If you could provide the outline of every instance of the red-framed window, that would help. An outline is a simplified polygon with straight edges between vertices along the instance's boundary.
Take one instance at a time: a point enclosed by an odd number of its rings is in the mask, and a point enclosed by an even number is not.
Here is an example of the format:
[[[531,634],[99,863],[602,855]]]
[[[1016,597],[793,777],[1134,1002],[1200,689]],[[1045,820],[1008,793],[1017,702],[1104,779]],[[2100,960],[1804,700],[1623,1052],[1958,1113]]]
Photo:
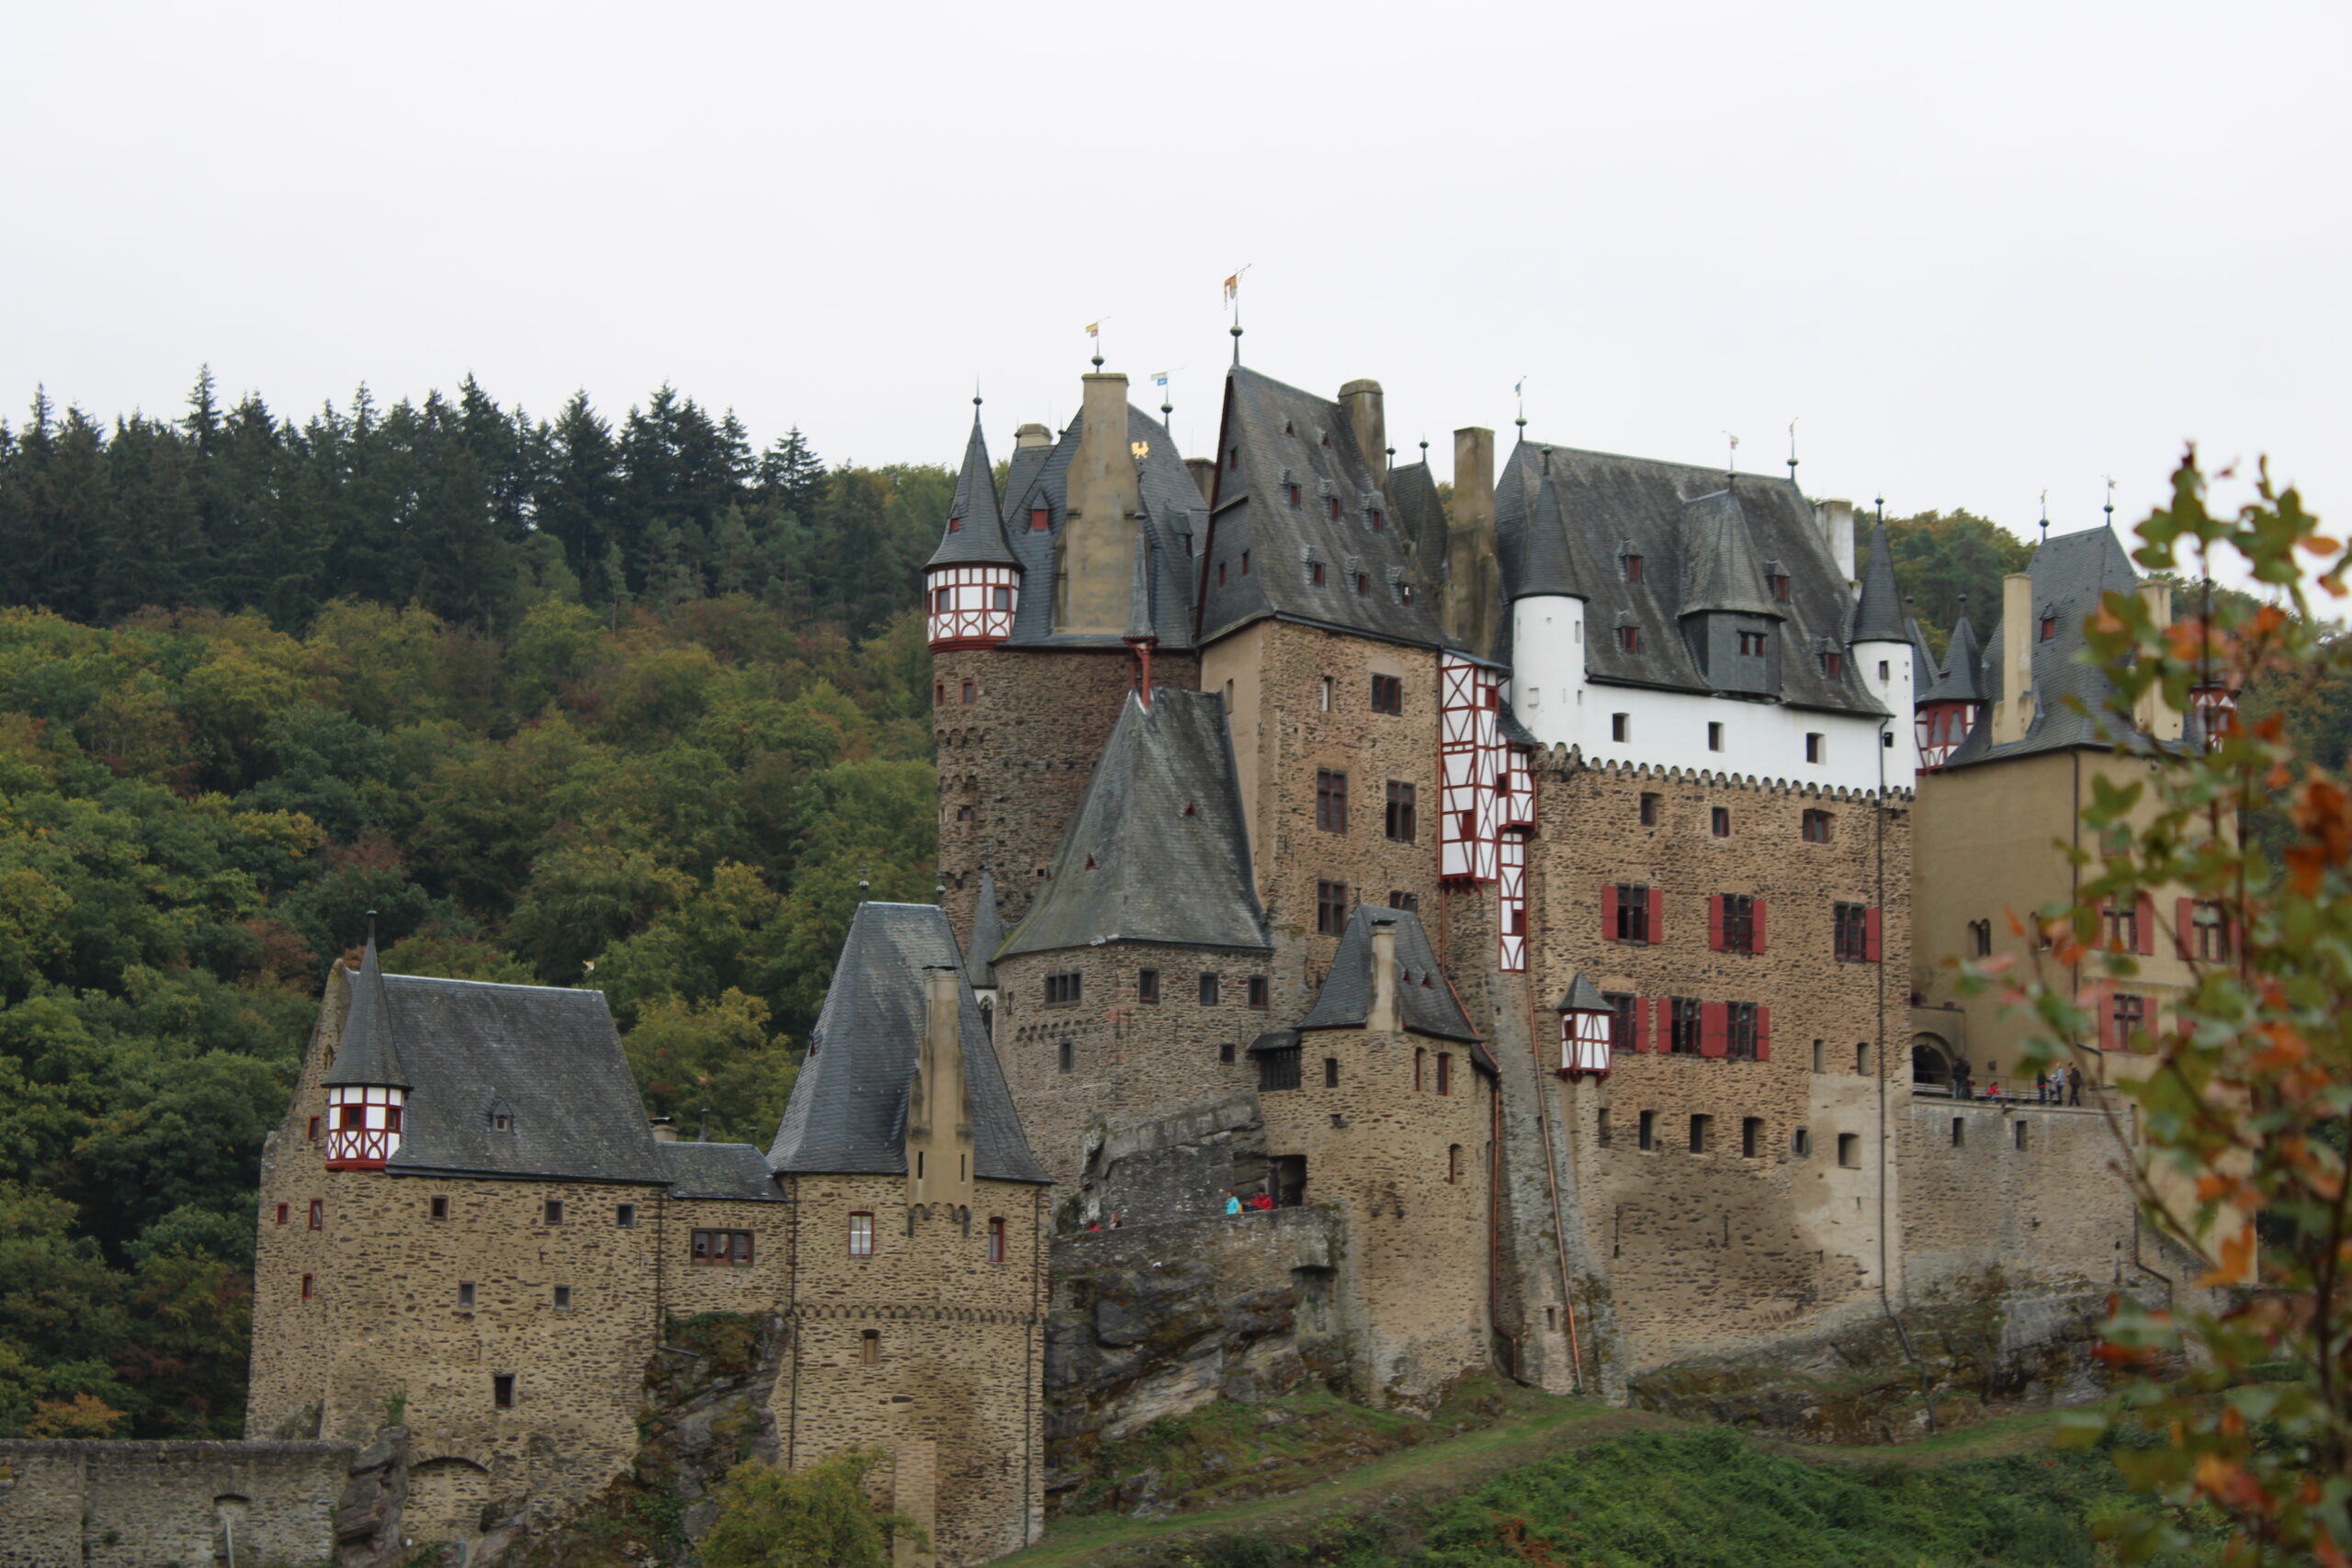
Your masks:
[[[992,1217],[989,1220],[986,1235],[986,1261],[1001,1265],[1006,1260],[1006,1221],[1000,1217]]]
[[[276,1205],[275,1221],[277,1225],[285,1225],[289,1223],[290,1212],[290,1203],[281,1202]]]
[[[314,1276],[305,1272],[300,1278],[300,1297],[305,1300],[312,1299],[314,1292]]]

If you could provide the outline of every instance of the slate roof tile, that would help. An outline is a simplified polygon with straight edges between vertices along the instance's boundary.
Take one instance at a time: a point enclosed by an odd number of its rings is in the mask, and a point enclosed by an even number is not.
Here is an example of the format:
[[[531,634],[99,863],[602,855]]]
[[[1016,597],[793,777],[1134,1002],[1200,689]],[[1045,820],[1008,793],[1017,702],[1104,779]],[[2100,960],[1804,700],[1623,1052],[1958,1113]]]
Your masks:
[[[1299,1023],[1298,1029],[1364,1027],[1374,998],[1374,932],[1384,928],[1395,931],[1400,1021],[1404,1030],[1438,1038],[1470,1043],[1476,1064],[1488,1072],[1496,1070],[1441,969],[1424,928],[1412,911],[1359,904],[1351,916],[1314,1007]]]

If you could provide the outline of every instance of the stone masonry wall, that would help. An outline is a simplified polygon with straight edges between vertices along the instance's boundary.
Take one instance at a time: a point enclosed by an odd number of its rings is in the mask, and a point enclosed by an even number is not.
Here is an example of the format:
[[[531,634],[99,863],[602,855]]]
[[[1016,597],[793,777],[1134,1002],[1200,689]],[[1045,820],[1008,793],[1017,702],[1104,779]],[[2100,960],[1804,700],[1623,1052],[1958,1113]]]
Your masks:
[[[1530,852],[1532,981],[1549,1009],[1581,970],[1603,991],[1647,998],[1657,1014],[1673,996],[1770,1008],[1769,1060],[1742,1060],[1640,1050],[1619,1053],[1604,1085],[1546,1085],[1567,1134],[1587,1249],[1607,1260],[1615,1319],[1610,1337],[1589,1351],[1615,1364],[1609,1381],[1690,1354],[1782,1334],[1814,1316],[1862,1302],[1880,1278],[1880,1218],[1898,1202],[1891,1137],[1907,1100],[1907,1071],[1884,1083],[1890,1138],[1882,1161],[1879,1079],[1903,1055],[1880,1046],[1882,991],[1888,1043],[1899,1045],[1907,1016],[1909,815],[1899,799],[1884,814],[1883,905],[1875,807],[1849,795],[1721,776],[1592,766],[1555,751],[1542,767],[1540,829]],[[1663,890],[1663,933],[1650,944],[1623,943],[1603,934],[1602,887],[1633,883]],[[1753,954],[1710,950],[1708,904],[1712,894],[1748,894],[1766,905],[1764,952]],[[1881,904],[1881,962],[1842,962],[1832,953],[1832,904]],[[1828,842],[1807,840],[1801,819],[1807,809],[1828,813]],[[1641,825],[1643,795],[1656,796],[1656,826]],[[1706,1117],[1700,1151],[1690,1149],[1693,1115]],[[1711,812],[1729,811],[1729,832],[1715,836]],[[1639,1147],[1643,1113],[1651,1116],[1653,1147]],[[1744,1154],[1744,1123],[1756,1122],[1754,1154]],[[1887,1261],[1900,1289],[1900,1256]]]
[[[1980,1290],[1987,1277],[2054,1290],[2109,1290],[2136,1282],[2134,1203],[2117,1170],[2125,1154],[2101,1110],[1921,1099],[1910,1101],[1897,1124],[1904,1181],[1901,1219],[1907,1303],[1926,1303]]]
[[[334,1515],[355,1447],[331,1442],[74,1441],[0,1440],[0,1568],[151,1568],[154,1563],[225,1563],[232,1534],[237,1562],[311,1563],[329,1560],[334,1551]]]

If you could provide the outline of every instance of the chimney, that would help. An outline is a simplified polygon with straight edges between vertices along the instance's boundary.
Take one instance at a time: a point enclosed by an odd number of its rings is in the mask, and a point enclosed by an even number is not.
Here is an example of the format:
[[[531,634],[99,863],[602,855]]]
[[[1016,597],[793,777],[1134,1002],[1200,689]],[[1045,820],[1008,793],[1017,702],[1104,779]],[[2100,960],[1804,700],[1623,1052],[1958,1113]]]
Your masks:
[[[2133,723],[2146,737],[2160,741],[2178,741],[2184,734],[2183,716],[2165,702],[2160,683],[2151,685],[2134,704]],[[2155,627],[2161,632],[2173,620],[2172,584],[2162,580],[2147,579],[2139,583],[2138,592]]]
[[[1495,533],[1494,432],[1474,427],[1456,430],[1453,502],[1447,524],[1448,579],[1441,606],[1443,627],[1477,655],[1489,656],[1494,651],[1501,606],[1501,583]]]
[[[1349,421],[1358,451],[1378,487],[1385,493],[1388,478],[1385,452],[1384,394],[1379,381],[1362,378],[1343,385],[1338,398]]]
[[[1393,923],[1383,922],[1374,927],[1372,936],[1373,995],[1365,1029],[1375,1033],[1394,1033],[1399,1031],[1396,944],[1396,931]]]
[[[1840,577],[1851,593],[1856,584],[1854,525],[1852,502],[1842,500],[1826,500],[1815,504],[1815,517],[1838,567]]]
[[[1028,423],[1018,427],[1015,434],[1015,449],[1050,446],[1053,442],[1053,434],[1046,424],[1035,423]]]
[[[1127,381],[1124,374],[1095,372],[1083,377],[1081,432],[1068,479],[1069,520],[1061,536],[1056,570],[1055,630],[1066,633],[1120,635],[1127,623],[1135,517],[1140,513],[1139,481],[1128,435]]]
[[[652,1138],[655,1142],[664,1144],[678,1142],[678,1132],[673,1118],[664,1116],[649,1118]]]
[[[925,1028],[909,1092],[904,1147],[909,1204],[967,1203],[970,1201],[974,1148],[960,1030],[961,976],[956,966],[943,965],[924,970],[926,1003]]]
[[[1184,466],[1200,491],[1204,506],[1212,503],[1216,473],[1216,460],[1212,457],[1196,457],[1184,459]]]
[[[1991,741],[1995,746],[2022,741],[2033,717],[2035,695],[2032,690],[2032,656],[2038,635],[2031,576],[2022,572],[2007,574],[2003,581],[2002,660],[2003,695],[1993,705]]]

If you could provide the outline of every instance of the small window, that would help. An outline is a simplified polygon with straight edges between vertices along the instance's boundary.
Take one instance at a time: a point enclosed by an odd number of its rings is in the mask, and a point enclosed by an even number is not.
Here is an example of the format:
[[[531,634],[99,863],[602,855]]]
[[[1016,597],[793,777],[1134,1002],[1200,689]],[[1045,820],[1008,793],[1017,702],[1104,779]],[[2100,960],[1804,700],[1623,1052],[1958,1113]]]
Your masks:
[[[1826,1073],[1826,1042],[1817,1038],[1812,1043],[1812,1072],[1818,1074]]]
[[[1009,587],[999,586],[992,589],[991,609],[997,612],[1006,612],[1012,609],[1011,591]]]
[[[1349,912],[1349,890],[1346,884],[1331,881],[1318,881],[1317,886],[1317,934],[1321,935],[1339,935],[1344,931]]]
[[[880,1334],[878,1330],[867,1329],[861,1332],[859,1350],[860,1364],[871,1366],[879,1364]]]
[[[1371,696],[1373,712],[1401,716],[1403,680],[1399,677],[1374,674],[1371,679]]]
[[[1732,1002],[1724,1004],[1725,1052],[1730,1059],[1752,1061],[1758,1058],[1758,1005],[1751,1002]]]
[[[1340,519],[1341,513],[1341,504],[1339,497],[1334,495],[1327,499],[1330,520],[1337,521]]]
[[[2028,1146],[2028,1122],[2021,1117],[2014,1121],[2012,1124],[2013,1144],[2016,1150],[2024,1151]]]
[[[976,682],[967,679],[960,682],[960,702],[962,705],[971,705],[976,700]]]
[[[1831,818],[1827,811],[1816,809],[1807,809],[1802,814],[1803,838],[1806,842],[1826,843],[1831,841]]]
[[[991,1217],[988,1223],[985,1243],[985,1258],[989,1263],[1001,1264],[1006,1260],[1006,1221],[1001,1217]]]
[[[1318,680],[1318,710],[1327,712],[1331,709],[1334,688],[1334,681],[1332,677],[1325,676]]]
[[[1614,713],[1611,717],[1611,741],[1623,743],[1630,740],[1631,719],[1628,713]]]
[[[1413,1077],[1413,1091],[1419,1093],[1424,1091],[1426,1059],[1428,1055],[1426,1048],[1417,1047],[1414,1053]]]
[[[1240,460],[1240,449],[1237,446],[1229,449],[1228,454],[1228,470],[1238,471]]]
[[[1203,972],[1198,978],[1198,1001],[1200,1006],[1210,1007],[1219,1005],[1220,977],[1214,972]]]
[[[281,1202],[276,1205],[275,1220],[277,1224],[285,1225],[289,1223],[290,1203]]]
[[[1218,560],[1216,568],[1218,585],[1223,586],[1227,581],[1226,563],[1222,560]]]
[[[1738,652],[1745,657],[1762,657],[1768,652],[1766,634],[1760,631],[1741,630],[1738,634]]]
[[[1250,575],[1251,553],[1246,550],[1242,553],[1240,559],[1240,571],[1242,575]]]
[[[1600,1107],[1597,1112],[1596,1131],[1598,1146],[1605,1148],[1611,1146],[1611,1133],[1610,1112],[1608,1107]]]
[[[1616,628],[1618,642],[1622,651],[1631,654],[1639,652],[1639,626],[1628,626]]]
[[[1744,1117],[1741,1123],[1741,1154],[1743,1158],[1756,1158],[1761,1154],[1763,1140],[1763,1122],[1761,1118]]]
[[[308,1119],[307,1137],[309,1141],[314,1142],[318,1141],[321,1122],[321,1118],[314,1115]]]
[[[1032,508],[1030,514],[1030,527],[1032,531],[1047,531],[1050,525],[1050,507],[1041,505]]]
[[[1136,985],[1137,999],[1139,1003],[1149,1005],[1158,1004],[1160,998],[1159,990],[1159,971],[1155,968],[1144,968],[1137,971]]]
[[[1639,807],[1639,823],[1645,827],[1656,827],[1659,822],[1660,796],[1654,793],[1644,793],[1640,795]]]
[[[1972,957],[1982,958],[1989,956],[1992,951],[1992,927],[1989,919],[1981,919],[1968,922],[1970,953]]]
[[[637,1207],[634,1203],[623,1202],[616,1205],[616,1224],[617,1228],[635,1228],[637,1221]]]
[[[1371,513],[1371,525],[1373,531],[1377,532],[1383,531],[1385,525],[1385,513],[1378,509],[1374,509]]]
[[[1792,1157],[1803,1159],[1810,1158],[1812,1152],[1812,1142],[1808,1127],[1800,1126],[1794,1129],[1792,1135],[1791,1149]]]
[[[1891,665],[1889,660],[1880,660],[1877,667],[1877,676],[1879,683],[1883,686],[1889,682],[1891,676]]]
[[[1250,976],[1246,983],[1247,1005],[1253,1009],[1263,1010],[1269,1007],[1269,981],[1264,976]]]
[[[2180,941],[2190,959],[2200,962],[2228,962],[2231,957],[2229,921],[2223,905],[2217,901],[2195,901],[2190,908],[2188,931]]]
[[[314,1292],[314,1276],[305,1272],[300,1278],[300,1297],[305,1300],[312,1299]]]
[[[1821,656],[1821,666],[1825,677],[1833,680],[1842,679],[1842,655],[1836,651],[1825,651]]]
[[[848,1255],[854,1258],[869,1258],[874,1255],[875,1244],[874,1216],[871,1213],[858,1212],[848,1215]]]
[[[1688,1151],[1695,1154],[1712,1152],[1712,1116],[1704,1113],[1693,1113],[1689,1120]]]
[[[1066,1038],[1060,1041],[1057,1047],[1057,1071],[1066,1074],[1074,1071],[1074,1041]]]
[[[1644,1151],[1653,1150],[1656,1145],[1656,1111],[1646,1110],[1639,1112],[1637,1140],[1638,1147]]]
[[[448,1199],[445,1196],[437,1196],[429,1199],[429,1218],[434,1221],[446,1221],[448,1216]]]
[[[1329,770],[1318,770],[1317,775],[1317,827],[1321,830],[1344,834],[1347,830],[1348,783],[1346,773]]]
[[[1755,930],[1755,901],[1751,895],[1721,895],[1720,898],[1721,919],[1721,951],[1742,953],[1752,953],[1756,951]]]
[[[1712,721],[1707,724],[1707,746],[1710,750],[1720,752],[1724,749],[1724,727],[1722,722]]]
[[[1302,493],[1301,487],[1295,483],[1286,485],[1287,502],[1292,508],[1298,508],[1301,504]]]
[[[975,814],[974,807],[969,804],[958,806],[956,819],[959,822],[969,822],[974,820]]]
[[[2103,911],[2106,943],[2110,951],[2124,953],[2139,952],[2141,936],[2139,909],[2136,903],[2109,904]]]
[[[2113,1038],[2113,1048],[2123,1051],[2135,1049],[2134,1037],[2144,1028],[2146,1021],[2146,1000],[2142,995],[2117,993],[2110,999]]]
[[[1712,807],[1711,821],[1713,837],[1726,838],[1731,834],[1731,813],[1727,807]]]
[[[1837,902],[1833,904],[1833,957],[1838,961],[1865,962],[1868,955],[1868,908],[1857,903]]]
[[[1259,1074],[1259,1088],[1261,1092],[1298,1090],[1301,1086],[1301,1049],[1295,1045],[1264,1050],[1256,1053]]]
[[[1418,916],[1419,905],[1418,893],[1401,890],[1391,890],[1388,896],[1388,908],[1414,913]]]
[[[1790,578],[1786,575],[1772,575],[1769,581],[1773,598],[1779,602],[1787,602],[1790,598]]]
[[[1826,736],[1817,732],[1807,732],[1804,741],[1805,759],[1808,763],[1820,763],[1826,761]]]
[[[1965,1119],[1962,1117],[1953,1117],[1951,1122],[1950,1135],[1951,1146],[1957,1148],[1965,1146]]]
[[[1860,1042],[1856,1044],[1856,1061],[1855,1071],[1858,1075],[1868,1077],[1871,1072],[1871,1049],[1870,1043]],[[1991,1064],[1987,1063],[1988,1076],[1992,1070]]]
[[[1669,998],[1668,1013],[1668,1048],[1670,1054],[1696,1055],[1702,1054],[1703,1017],[1702,1004],[1695,998]]]
[[[1319,587],[1325,585],[1325,564],[1318,561],[1309,561],[1308,566],[1309,585]]]
[[[470,1310],[476,1305],[477,1289],[474,1281],[459,1281],[458,1287],[458,1307],[462,1310]]]
[[[1336,1089],[1339,1085],[1340,1066],[1337,1057],[1324,1057],[1323,1062],[1323,1076],[1324,1087],[1328,1089]]]
[[[934,682],[934,706],[944,706],[945,703],[945,683],[942,682]]]
[[[1643,581],[1643,558],[1637,554],[1628,554],[1621,558],[1625,581],[1629,582],[1637,582]]]
[[[1417,840],[1417,789],[1414,784],[1392,780],[1386,783],[1385,837],[1391,841],[1411,844]]]
[[[1234,1065],[1237,1059],[1238,1047],[1236,1043],[1227,1042],[1218,1046],[1219,1061],[1221,1065]]]
[[[1458,1184],[1461,1179],[1463,1146],[1457,1144],[1449,1145],[1448,1161],[1446,1180],[1450,1184]]]
[[[569,1310],[572,1304],[572,1291],[570,1285],[558,1284],[552,1288],[552,1306],[559,1311]]]
[[[1614,940],[1633,943],[1648,943],[1654,941],[1649,919],[1651,897],[1650,889],[1645,885],[1617,885],[1614,889],[1615,902]]]
[[[546,1201],[544,1206],[545,1224],[550,1226],[560,1225],[563,1223],[564,1213],[564,1205],[561,1200],[551,1199]]]
[[[1610,1043],[1612,1053],[1631,1052],[1635,1048],[1639,1022],[1638,999],[1634,995],[1626,993],[1605,993],[1603,998],[1611,1009]]]
[[[510,1409],[515,1406],[515,1390],[516,1379],[514,1373],[492,1374],[492,1392],[494,1407],[501,1409]]]
[[[1368,595],[1369,586],[1369,578],[1368,574],[1359,572],[1355,577],[1355,590],[1359,596]]]
[[[310,1201],[308,1215],[308,1228],[313,1231],[323,1230],[323,1201],[315,1199]]]
[[[935,614],[944,615],[950,613],[952,602],[952,590],[945,587],[934,589],[933,597],[933,610]]]
[[[1845,1168],[1860,1168],[1860,1135],[1854,1134],[1840,1134],[1838,1137],[1838,1164]]]
[[[510,1134],[514,1131],[514,1119],[510,1111],[495,1111],[489,1115],[490,1129],[494,1133]]]
[[[1435,1083],[1436,1092],[1442,1096],[1450,1095],[1453,1056],[1451,1053],[1441,1052],[1437,1055]]]
[[[1081,1001],[1082,974],[1079,972],[1060,972],[1047,975],[1044,983],[1044,1005],[1047,1007],[1076,1006]]]
[[[693,1263],[700,1265],[749,1266],[752,1261],[753,1235],[749,1230],[696,1229],[690,1232],[690,1258]]]
[[[2045,641],[2055,639],[2057,622],[2055,615],[2044,615],[2040,621],[2040,639]]]

